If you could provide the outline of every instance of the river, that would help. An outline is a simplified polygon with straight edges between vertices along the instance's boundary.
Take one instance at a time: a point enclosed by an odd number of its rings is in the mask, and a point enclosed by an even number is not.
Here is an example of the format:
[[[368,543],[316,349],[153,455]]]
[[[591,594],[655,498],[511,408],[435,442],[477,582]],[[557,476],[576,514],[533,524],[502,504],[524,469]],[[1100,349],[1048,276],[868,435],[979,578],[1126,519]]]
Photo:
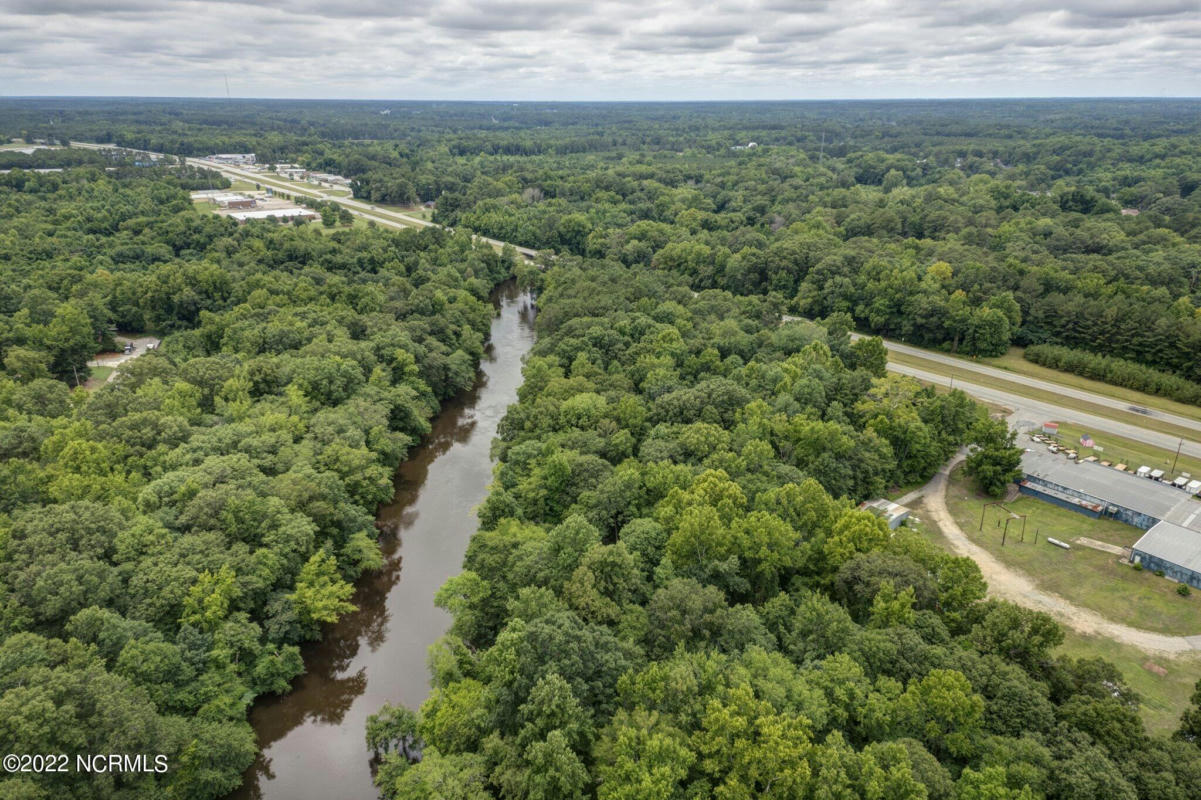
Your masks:
[[[491,476],[490,444],[507,407],[516,401],[523,357],[533,345],[533,310],[529,297],[509,281],[495,291],[492,302],[500,309],[491,326],[491,337],[475,387],[447,404],[432,424],[432,431],[397,472],[393,502],[379,511],[377,522],[381,530],[385,566],[360,578],[353,601],[360,609],[325,629],[323,639],[304,648],[306,673],[294,681],[290,694],[260,700],[250,713],[261,751],[232,800],[375,800],[365,735],[365,719],[388,701],[416,709],[429,695],[426,649],[449,628],[450,615],[432,605],[435,592],[446,579],[460,572],[466,547],[477,523],[473,508],[483,501]]]

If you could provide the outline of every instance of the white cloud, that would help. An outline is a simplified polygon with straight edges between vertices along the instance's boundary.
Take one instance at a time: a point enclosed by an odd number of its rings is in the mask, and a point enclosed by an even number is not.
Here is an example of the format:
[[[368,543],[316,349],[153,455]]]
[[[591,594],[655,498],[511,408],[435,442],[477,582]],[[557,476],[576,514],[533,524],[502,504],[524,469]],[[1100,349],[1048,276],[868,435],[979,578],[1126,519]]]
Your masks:
[[[492,99],[744,99],[767,98],[1033,95],[1196,94],[1201,55],[1195,45],[1201,29],[1198,0],[974,0],[970,5],[954,0],[595,0],[585,3],[561,0],[0,0],[0,83],[5,94],[223,95],[226,75],[236,96]]]

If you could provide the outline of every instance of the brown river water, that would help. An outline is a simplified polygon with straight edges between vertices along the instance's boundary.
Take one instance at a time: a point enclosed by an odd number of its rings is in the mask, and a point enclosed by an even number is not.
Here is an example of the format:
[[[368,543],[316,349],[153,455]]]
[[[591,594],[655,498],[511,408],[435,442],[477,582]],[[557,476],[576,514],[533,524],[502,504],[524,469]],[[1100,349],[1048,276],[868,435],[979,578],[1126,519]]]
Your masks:
[[[429,695],[426,649],[448,629],[451,617],[432,603],[436,591],[446,579],[460,572],[466,546],[477,525],[474,508],[483,501],[491,476],[490,444],[507,407],[516,400],[523,358],[534,342],[531,298],[509,281],[497,289],[492,300],[498,311],[491,326],[491,338],[474,388],[449,402],[433,422],[431,433],[398,470],[394,500],[378,512],[385,566],[360,578],[353,601],[360,609],[325,629],[322,641],[304,647],[306,673],[295,680],[290,694],[260,699],[250,716],[262,752],[229,800],[372,800],[379,795],[372,783],[370,756],[365,743],[365,719],[388,701],[416,709]]]

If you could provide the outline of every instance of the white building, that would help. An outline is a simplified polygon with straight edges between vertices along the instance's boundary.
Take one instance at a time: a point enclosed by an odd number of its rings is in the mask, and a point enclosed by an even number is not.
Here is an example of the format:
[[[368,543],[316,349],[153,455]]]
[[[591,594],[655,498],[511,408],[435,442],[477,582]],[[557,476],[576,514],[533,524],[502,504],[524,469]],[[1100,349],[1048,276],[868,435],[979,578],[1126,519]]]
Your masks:
[[[290,220],[294,218],[300,218],[308,220],[314,220],[319,218],[319,214],[309,209],[303,208],[288,208],[284,209],[260,209],[252,211],[235,212],[227,215],[240,222],[273,218],[284,220]]]
[[[254,153],[244,153],[240,154],[215,154],[208,156],[208,160],[222,163],[231,164],[252,165],[256,163],[256,157]]]

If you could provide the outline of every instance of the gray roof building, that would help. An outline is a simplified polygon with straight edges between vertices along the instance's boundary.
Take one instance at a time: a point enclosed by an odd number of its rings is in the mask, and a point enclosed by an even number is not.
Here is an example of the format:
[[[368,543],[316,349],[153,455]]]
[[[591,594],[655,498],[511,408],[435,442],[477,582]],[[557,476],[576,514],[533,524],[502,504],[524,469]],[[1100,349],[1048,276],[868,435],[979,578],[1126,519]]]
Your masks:
[[[886,499],[882,498],[865,502],[859,505],[860,509],[869,511],[886,520],[890,529],[897,529],[910,515],[910,509]]]
[[[1110,514],[1121,521],[1147,529],[1164,520],[1201,532],[1201,502],[1171,485],[1094,463],[1072,461],[1040,449],[1030,449],[1022,456],[1022,469],[1027,480],[1061,491],[1084,500],[1115,508]]]
[[[1201,589],[1201,531],[1164,521],[1157,523],[1140,538],[1132,547],[1131,561],[1143,564],[1145,569],[1160,570],[1168,577]]]

